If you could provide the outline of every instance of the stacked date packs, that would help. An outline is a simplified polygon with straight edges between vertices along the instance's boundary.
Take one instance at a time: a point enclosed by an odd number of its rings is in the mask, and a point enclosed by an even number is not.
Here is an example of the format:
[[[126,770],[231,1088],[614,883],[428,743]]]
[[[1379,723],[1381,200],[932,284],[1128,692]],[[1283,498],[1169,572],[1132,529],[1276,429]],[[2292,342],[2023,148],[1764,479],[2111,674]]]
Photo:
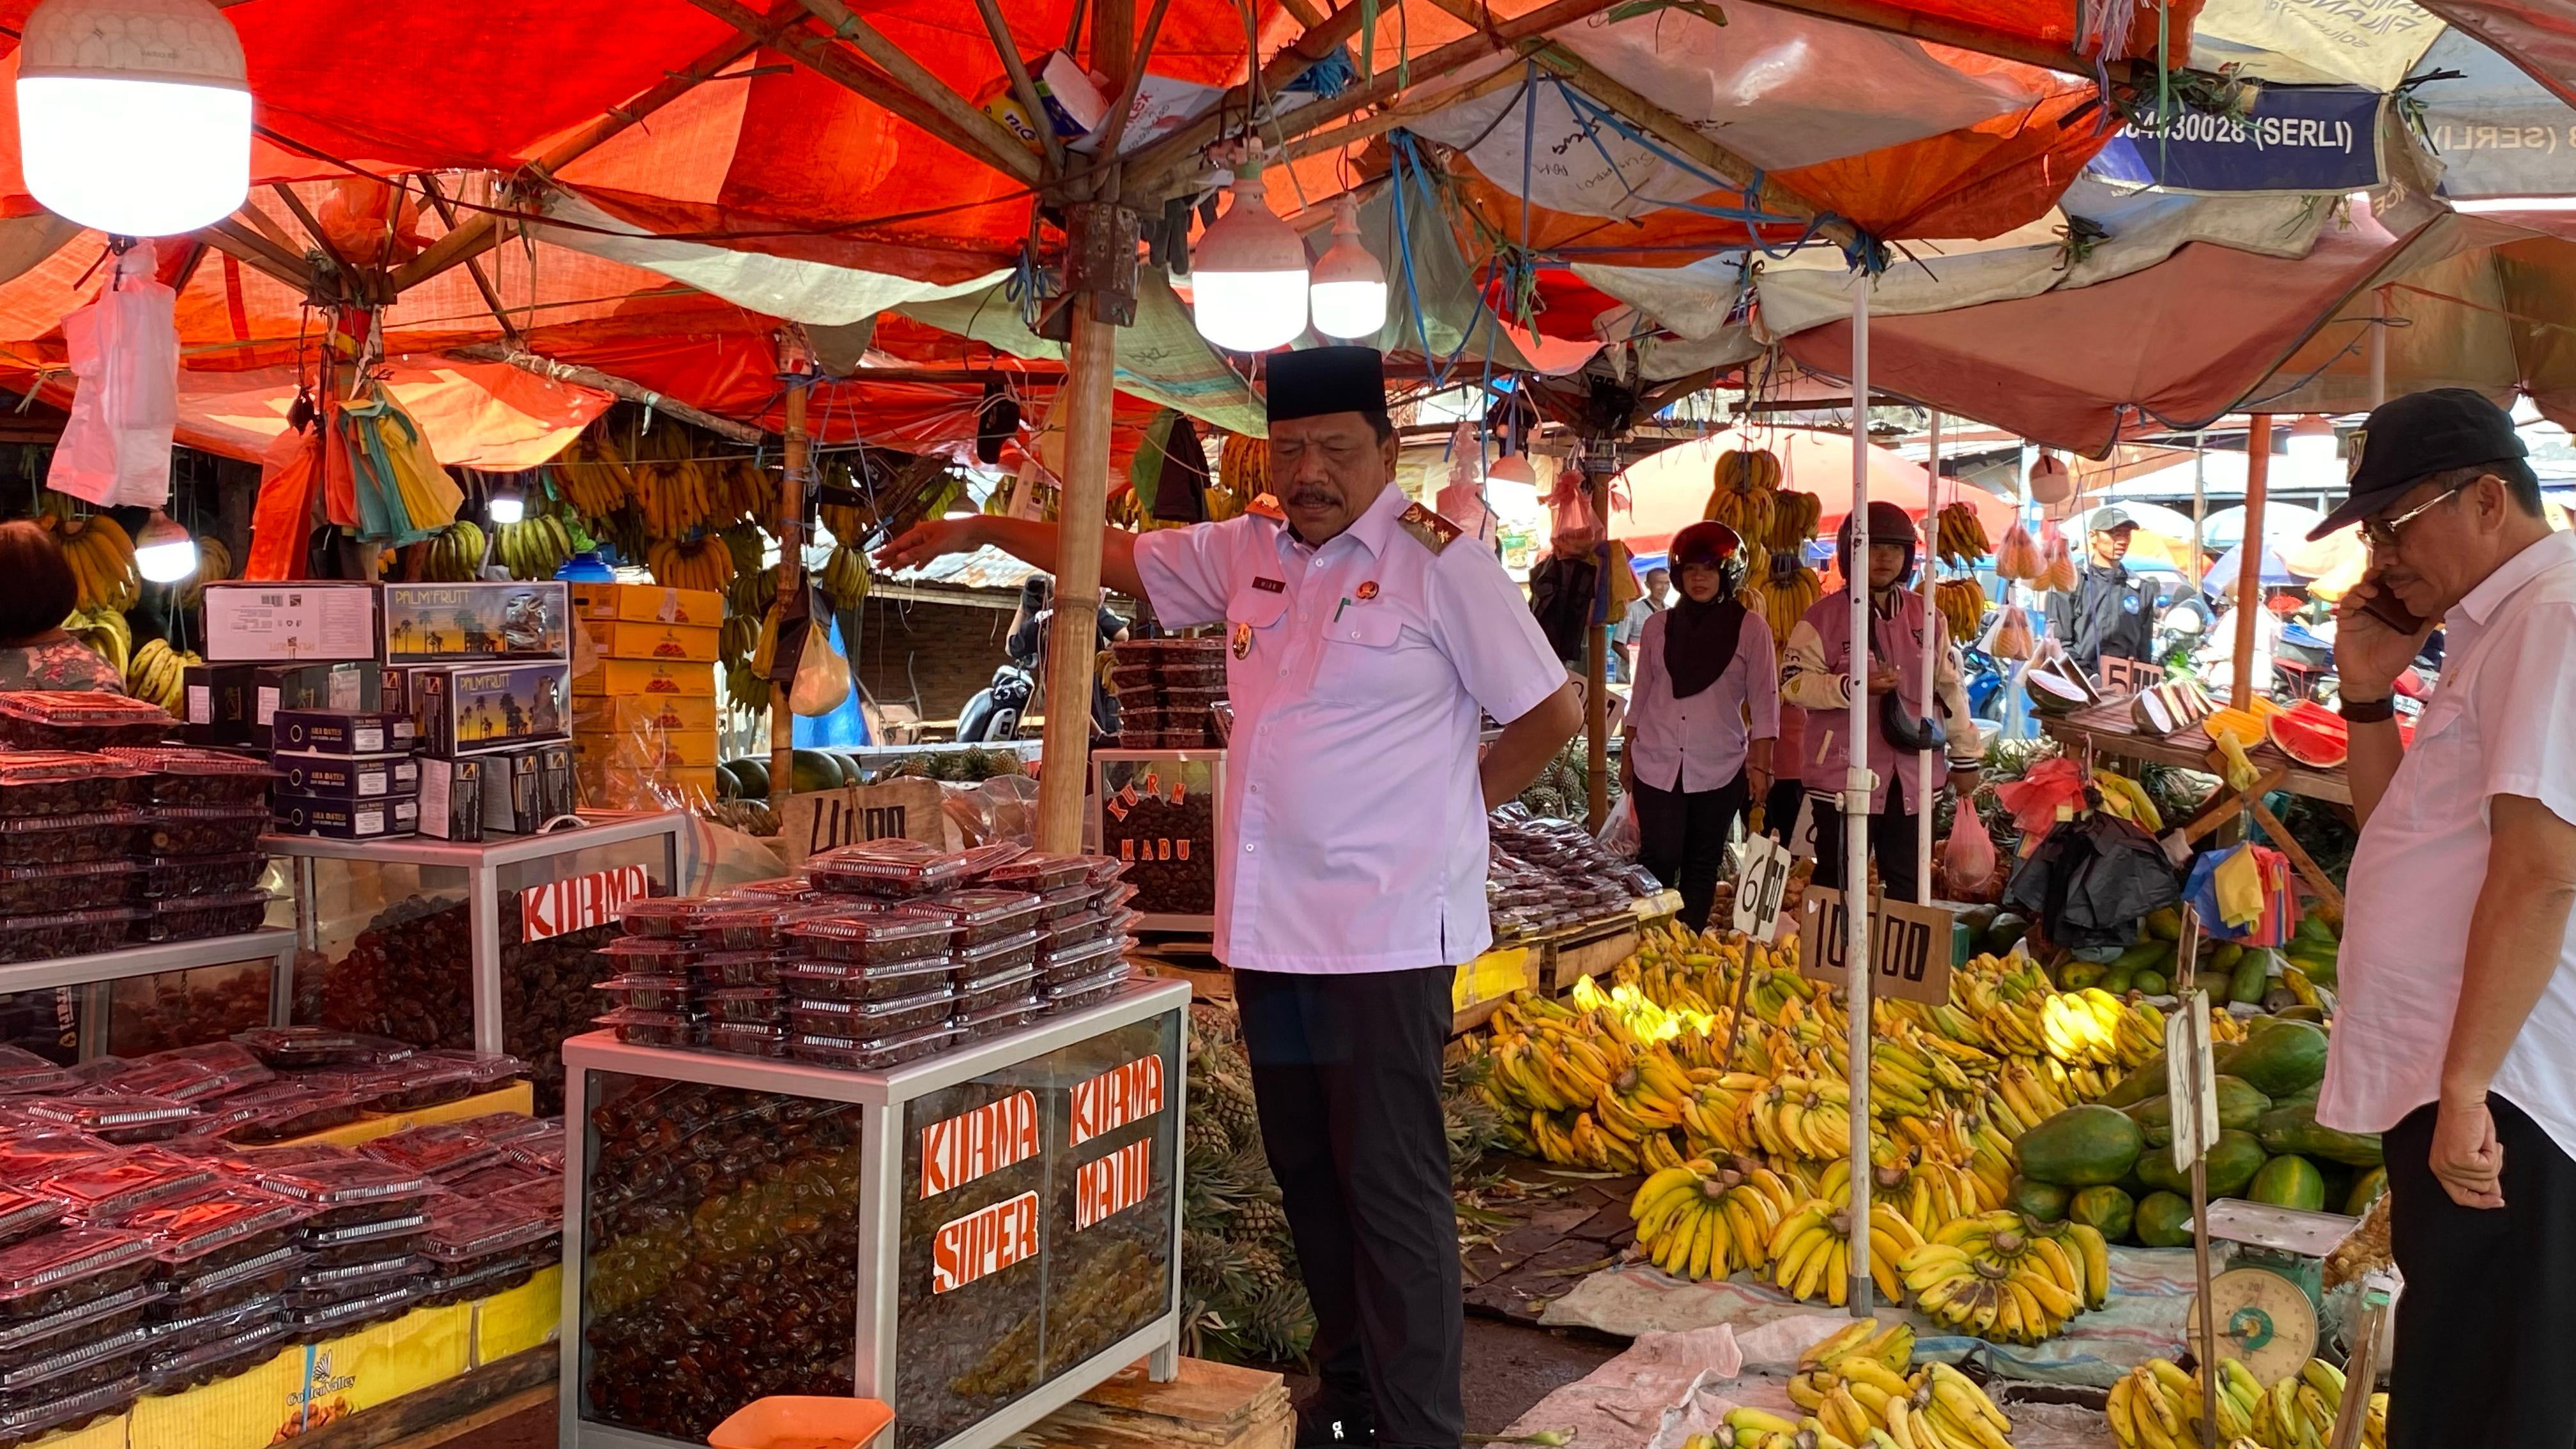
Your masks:
[[[629,1043],[787,1057],[851,1070],[880,1071],[1099,1000],[1126,980],[1129,913],[1117,863],[1096,857],[1033,854],[1011,843],[949,853],[918,842],[894,839],[849,846],[811,858],[804,879],[762,883],[725,898],[663,898],[631,904],[623,920],[630,934],[604,948],[621,971],[598,988],[619,1005],[600,1020]]]
[[[249,1033],[259,1050],[233,1042],[67,1071],[0,1049],[0,1321],[0,1443],[16,1443],[121,1411],[140,1395],[176,1392],[258,1366],[291,1343],[318,1342],[426,1304],[487,1296],[528,1277],[559,1254],[562,1127],[509,1114],[399,1132],[358,1147],[249,1145],[286,1129],[309,1130],[348,1111],[348,1095],[307,1085],[325,1074],[377,1074],[380,1100],[436,1098],[441,1070],[414,1070],[397,1090],[375,1055],[409,1049],[307,1030]]]
[[[1224,744],[1217,709],[1226,699],[1226,644],[1221,638],[1132,640],[1113,645],[1108,682],[1119,702],[1121,731],[1118,746],[1127,749],[1184,749],[1221,748]]]
[[[252,932],[264,923],[271,896],[259,886],[267,861],[256,844],[267,823],[268,765],[254,756],[159,744],[174,722],[156,706],[108,694],[0,693],[0,962],[43,960],[113,950],[128,943],[193,940]]]

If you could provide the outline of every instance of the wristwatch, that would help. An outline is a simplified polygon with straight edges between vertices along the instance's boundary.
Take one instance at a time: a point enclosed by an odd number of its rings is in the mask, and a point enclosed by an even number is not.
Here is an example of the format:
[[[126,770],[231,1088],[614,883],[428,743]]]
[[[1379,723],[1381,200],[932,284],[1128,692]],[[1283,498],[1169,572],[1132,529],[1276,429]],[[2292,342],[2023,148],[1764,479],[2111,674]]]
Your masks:
[[[2339,700],[2339,713],[2348,724],[2361,724],[2392,721],[2396,713],[2393,697],[2370,700],[2347,698]]]

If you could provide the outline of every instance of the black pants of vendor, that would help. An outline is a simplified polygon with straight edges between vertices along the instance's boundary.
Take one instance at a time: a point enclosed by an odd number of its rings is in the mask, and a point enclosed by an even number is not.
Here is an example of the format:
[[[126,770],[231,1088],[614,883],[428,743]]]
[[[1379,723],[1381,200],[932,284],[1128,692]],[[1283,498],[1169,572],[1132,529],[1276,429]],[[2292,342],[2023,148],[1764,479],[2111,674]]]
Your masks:
[[[1890,808],[1869,817],[1868,844],[1886,898],[1909,903],[1917,901],[1917,816],[1894,809],[1892,786]],[[1812,878],[1815,884],[1841,889],[1845,864],[1844,818],[1837,802],[1820,797],[1814,801],[1816,863]]]
[[[1641,838],[1639,861],[1666,886],[1681,892],[1680,922],[1695,933],[1706,926],[1734,822],[1745,812],[1749,787],[1741,770],[1731,782],[1715,790],[1691,792],[1661,790],[1637,781],[1632,794]]]
[[[2393,1255],[2406,1283],[2396,1310],[2387,1449],[2567,1449],[2576,1444],[2576,1161],[2522,1111],[2493,1094],[2488,1101],[2503,1155],[2502,1209],[2463,1208],[2449,1197],[2427,1165],[2437,1108],[2422,1106],[2383,1136],[2389,1179]]]
[[[1311,1352],[1323,1390],[1316,1408],[1326,1417],[1374,1422],[1378,1444],[1413,1449],[1457,1449],[1463,1433],[1461,1277],[1448,1149],[1440,1096],[1442,1056],[1452,1016],[1453,967],[1358,974],[1302,975],[1238,970],[1233,979],[1267,1157],[1279,1186],[1317,1325]]]

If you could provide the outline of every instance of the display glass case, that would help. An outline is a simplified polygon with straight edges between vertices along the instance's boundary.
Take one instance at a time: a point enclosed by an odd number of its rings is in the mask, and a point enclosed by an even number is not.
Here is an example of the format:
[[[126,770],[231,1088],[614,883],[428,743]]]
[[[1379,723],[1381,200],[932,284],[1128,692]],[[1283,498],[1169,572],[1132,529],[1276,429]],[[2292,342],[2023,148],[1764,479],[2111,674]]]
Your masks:
[[[1214,929],[1218,864],[1217,837],[1224,790],[1225,752],[1211,750],[1093,751],[1092,826],[1101,854],[1124,864],[1123,881],[1135,887],[1140,928],[1161,931],[1209,931]]]
[[[689,1444],[752,1398],[781,1394],[862,1395],[893,1405],[902,1449],[977,1449],[998,1443],[1143,1356],[1167,1377],[1176,1355],[1184,985],[1132,982],[1101,1003],[880,1074],[623,1044],[600,1032],[568,1043],[575,1203],[566,1224],[565,1445]]]

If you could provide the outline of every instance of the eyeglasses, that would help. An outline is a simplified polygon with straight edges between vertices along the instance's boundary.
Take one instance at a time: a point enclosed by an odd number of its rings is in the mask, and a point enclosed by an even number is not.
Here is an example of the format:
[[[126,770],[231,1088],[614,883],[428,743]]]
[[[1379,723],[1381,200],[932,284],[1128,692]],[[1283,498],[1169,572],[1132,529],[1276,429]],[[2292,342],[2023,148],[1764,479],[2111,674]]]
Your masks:
[[[2364,520],[2360,525],[2362,537],[2369,547],[2383,551],[2395,549],[2400,543],[2400,531],[2414,519],[2454,497],[2478,479],[2472,478],[2467,482],[2446,490],[2422,504],[2392,517]]]

